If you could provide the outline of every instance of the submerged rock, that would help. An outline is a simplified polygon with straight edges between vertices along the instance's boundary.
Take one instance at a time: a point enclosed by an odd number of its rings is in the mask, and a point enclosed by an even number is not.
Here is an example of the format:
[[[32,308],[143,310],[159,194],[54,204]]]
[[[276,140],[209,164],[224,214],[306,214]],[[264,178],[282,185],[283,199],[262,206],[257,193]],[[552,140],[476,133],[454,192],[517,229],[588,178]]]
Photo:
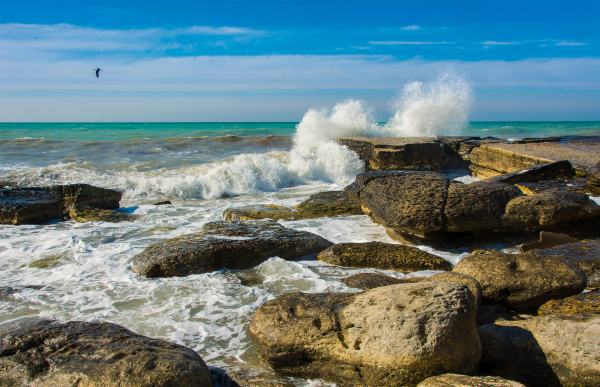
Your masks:
[[[563,244],[557,246],[541,249],[532,250],[537,254],[544,256],[560,256],[565,258],[578,267],[587,275],[587,287],[600,287],[600,240],[586,240],[578,242]]]
[[[403,283],[414,283],[419,282],[424,279],[421,277],[414,277],[398,278],[378,273],[359,273],[345,278],[340,281],[350,287],[364,290],[378,287],[398,284]]]
[[[199,355],[191,349],[161,340],[138,335],[118,325],[109,323],[92,323],[76,321],[64,323],[34,318],[28,318],[0,327],[0,384],[16,386],[141,386],[195,386],[208,387],[212,386],[208,368]]]
[[[452,265],[441,257],[426,252],[415,247],[397,244],[392,244],[380,242],[367,242],[363,243],[341,243],[333,245],[319,253],[317,259],[334,265],[352,267],[375,268],[408,272],[424,270],[452,270]]]
[[[253,267],[271,257],[277,256],[286,259],[298,259],[309,256],[314,256],[332,244],[320,236],[307,232],[287,228],[274,221],[253,221],[251,222],[214,222],[204,225],[201,232],[189,234],[155,243],[133,258],[132,265],[134,271],[147,277],[159,277],[182,276],[213,271],[225,268],[232,269],[245,269]]]
[[[53,267],[59,265],[59,264],[63,257],[60,255],[52,255],[30,262],[28,266],[32,268],[44,269]]]
[[[497,303],[518,311],[528,311],[535,312],[540,305],[551,299],[561,298],[580,293],[586,287],[586,276],[581,270],[562,257],[547,257],[535,254],[531,252],[518,254],[508,254],[492,250],[475,250],[456,265],[452,271],[473,277],[481,284],[484,303]]]
[[[549,315],[518,321],[501,321],[494,324],[489,324],[478,327],[483,349],[481,363],[481,373],[496,375],[521,382],[528,386],[553,386],[590,387],[600,385],[600,316],[596,315],[579,316]]]
[[[518,382],[495,376],[472,376],[456,374],[445,374],[431,377],[418,384],[417,387],[525,387],[524,385]]]
[[[44,187],[0,189],[0,223],[17,225],[22,224],[38,224],[47,222],[53,219],[60,219],[69,215],[69,209],[77,207],[110,210],[118,208],[122,193],[117,191],[96,187],[86,184],[73,184]]]
[[[538,313],[539,315],[560,314],[574,315],[581,314],[600,314],[600,290],[596,290],[557,300],[552,300],[545,303],[539,308]]]
[[[466,287],[445,283],[424,282],[380,287],[358,294],[329,293],[325,294],[311,294],[295,293],[285,294],[261,306],[252,319],[249,330],[252,339],[262,357],[278,372],[288,375],[310,378],[320,378],[344,385],[414,385],[427,377],[447,372],[470,373],[477,369],[480,353],[479,339],[475,327],[475,300]]]

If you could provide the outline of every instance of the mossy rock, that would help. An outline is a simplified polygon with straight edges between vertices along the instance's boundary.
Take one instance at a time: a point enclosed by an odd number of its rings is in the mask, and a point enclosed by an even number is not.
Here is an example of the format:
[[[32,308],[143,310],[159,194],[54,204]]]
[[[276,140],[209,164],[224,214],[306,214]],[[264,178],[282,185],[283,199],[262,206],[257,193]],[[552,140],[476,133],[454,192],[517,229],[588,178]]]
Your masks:
[[[116,223],[124,221],[131,221],[135,219],[134,216],[113,210],[107,210],[84,206],[78,206],[69,208],[69,217],[78,223],[95,222],[107,222]]]
[[[54,267],[59,265],[62,258],[62,256],[58,255],[52,255],[30,262],[32,263],[29,263],[28,267],[32,268],[43,269]]]

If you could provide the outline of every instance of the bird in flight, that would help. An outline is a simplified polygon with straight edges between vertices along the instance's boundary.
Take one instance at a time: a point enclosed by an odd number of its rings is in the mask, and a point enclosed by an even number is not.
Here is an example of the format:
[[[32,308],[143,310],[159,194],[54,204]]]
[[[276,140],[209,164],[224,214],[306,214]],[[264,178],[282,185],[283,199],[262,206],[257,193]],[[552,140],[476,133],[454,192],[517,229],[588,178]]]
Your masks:
[[[96,77],[97,78],[99,78],[101,70],[102,71],[104,71],[100,68],[96,68],[94,69]]]

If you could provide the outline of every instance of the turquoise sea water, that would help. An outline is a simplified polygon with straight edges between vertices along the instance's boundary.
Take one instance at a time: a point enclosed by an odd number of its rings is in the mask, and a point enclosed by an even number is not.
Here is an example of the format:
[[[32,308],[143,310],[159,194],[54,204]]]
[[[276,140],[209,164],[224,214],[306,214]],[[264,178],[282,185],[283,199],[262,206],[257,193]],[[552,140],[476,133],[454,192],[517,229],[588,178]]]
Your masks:
[[[153,139],[183,137],[222,136],[230,135],[245,136],[290,135],[294,133],[297,122],[220,122],[218,123],[0,123],[0,139],[11,139],[26,138],[56,140],[74,140],[85,141],[106,140]],[[600,135],[600,121],[580,121],[558,122],[547,121],[533,122],[471,122],[462,134],[472,136],[526,137],[568,135]]]

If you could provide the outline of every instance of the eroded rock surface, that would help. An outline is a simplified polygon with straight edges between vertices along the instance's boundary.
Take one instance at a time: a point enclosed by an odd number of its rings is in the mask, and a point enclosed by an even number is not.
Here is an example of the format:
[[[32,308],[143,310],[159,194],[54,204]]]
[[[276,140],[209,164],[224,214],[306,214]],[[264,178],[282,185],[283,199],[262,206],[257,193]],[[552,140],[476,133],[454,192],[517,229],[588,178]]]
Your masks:
[[[533,250],[536,254],[546,256],[562,256],[581,269],[587,275],[587,286],[592,288],[596,287],[600,287],[600,240],[595,239],[593,240],[585,240],[577,242],[564,244],[547,248]]]
[[[286,259],[299,259],[303,257],[314,256],[332,244],[320,236],[310,233],[287,228],[273,221],[252,221],[250,222],[214,222],[204,225],[201,232],[185,235],[153,244],[133,258],[132,265],[134,271],[147,277],[159,277],[182,276],[213,271],[224,268],[233,269],[245,269],[253,267],[271,257],[277,256]]]
[[[64,323],[33,318],[20,320],[0,327],[0,385],[21,386],[135,386],[139,387],[170,386],[187,386],[210,387],[212,384],[207,366],[196,352],[191,349],[173,343],[138,335],[118,325],[109,323],[92,323],[76,321]]]
[[[432,276],[426,278],[425,281],[440,282],[447,282],[449,283],[467,286],[473,295],[478,305],[482,299],[482,288],[478,281],[474,277],[456,272],[446,272],[444,273],[439,273]]]
[[[561,314],[573,315],[586,314],[600,314],[600,289],[580,294],[562,299],[548,301],[541,306],[538,311],[538,315]]]
[[[518,382],[509,380],[495,376],[472,376],[456,374],[444,374],[441,375],[430,377],[418,384],[417,387],[525,387],[524,385]]]
[[[250,325],[250,335],[262,357],[277,371],[283,374],[311,378],[321,378],[345,385],[413,385],[430,376],[449,372],[470,373],[476,370],[480,353],[479,339],[475,329],[475,300],[466,287],[447,283],[421,282],[380,287],[358,294],[314,294],[290,293],[268,302],[258,309]]]
[[[414,277],[398,278],[378,273],[358,273],[343,279],[340,281],[350,287],[365,290],[383,286],[386,286],[404,283],[414,283],[422,281],[424,277]]]

